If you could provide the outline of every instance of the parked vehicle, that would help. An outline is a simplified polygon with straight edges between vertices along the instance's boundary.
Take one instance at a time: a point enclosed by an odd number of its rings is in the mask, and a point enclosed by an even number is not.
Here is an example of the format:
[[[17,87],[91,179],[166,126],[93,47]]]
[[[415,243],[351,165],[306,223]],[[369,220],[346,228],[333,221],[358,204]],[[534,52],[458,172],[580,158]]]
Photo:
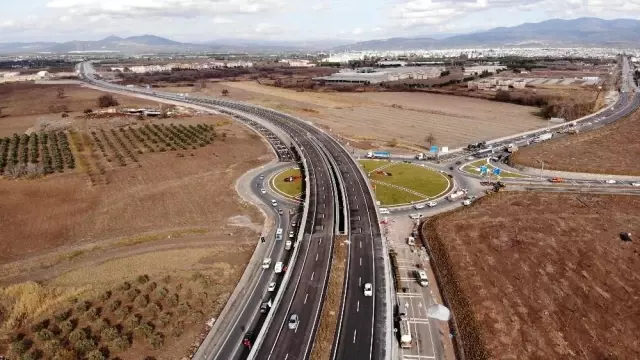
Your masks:
[[[379,211],[380,214],[390,214],[390,211],[386,208],[380,208]]]
[[[283,263],[281,262],[277,262],[274,267],[274,272],[277,273],[281,273],[283,269]]]
[[[288,322],[288,328],[292,330],[298,329],[297,328],[299,324],[299,318],[297,314],[292,314]]]
[[[409,217],[414,220],[420,219],[423,215],[420,213],[412,213],[414,214],[410,214]]]
[[[263,313],[267,313],[271,307],[272,306],[272,302],[270,298],[268,301],[262,303],[260,307],[260,312]]]
[[[425,204],[429,207],[433,207],[437,206],[438,203],[435,201],[430,201]]]
[[[616,180],[611,179],[604,181],[608,184],[616,184],[617,182]]]
[[[415,238],[412,236],[411,236],[407,238],[407,244],[411,246],[414,246],[415,244]]]
[[[289,234],[289,239],[293,239],[295,237],[295,233],[294,231],[290,231]]]
[[[515,143],[510,143],[512,144],[507,145],[506,150],[507,152],[512,153],[516,152],[518,149],[518,148]]]
[[[364,296],[365,296],[369,297],[373,295],[372,288],[372,284],[370,283],[365,283],[364,286]]]
[[[414,207],[417,210],[423,209],[425,206],[425,204],[415,204]]]
[[[263,260],[262,267],[264,269],[268,269],[270,266],[271,262],[271,258],[266,258]]]
[[[542,134],[533,140],[534,143],[536,143],[551,139],[553,135],[553,133],[546,133]]]
[[[368,152],[366,156],[367,158],[374,159],[388,159],[391,157],[391,153],[389,152],[378,151],[374,151],[372,152]]]
[[[290,250],[292,246],[292,242],[291,240],[287,240],[285,243],[285,250]]]

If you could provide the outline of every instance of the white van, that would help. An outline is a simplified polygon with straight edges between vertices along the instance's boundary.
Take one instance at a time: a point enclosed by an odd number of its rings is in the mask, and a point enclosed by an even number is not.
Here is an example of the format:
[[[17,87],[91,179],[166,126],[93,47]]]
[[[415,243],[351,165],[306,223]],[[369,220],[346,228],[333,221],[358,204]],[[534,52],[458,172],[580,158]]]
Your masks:
[[[386,208],[380,208],[379,211],[380,214],[390,214],[390,211]]]
[[[291,240],[287,240],[285,243],[285,250],[290,250],[292,246],[292,242]]]
[[[281,262],[277,262],[274,267],[274,272],[277,273],[281,273],[283,268],[283,263]]]
[[[270,266],[271,262],[271,258],[266,258],[263,260],[262,267],[264,269],[268,269]]]
[[[282,240],[283,236],[283,230],[282,228],[278,228],[275,235],[275,240]]]

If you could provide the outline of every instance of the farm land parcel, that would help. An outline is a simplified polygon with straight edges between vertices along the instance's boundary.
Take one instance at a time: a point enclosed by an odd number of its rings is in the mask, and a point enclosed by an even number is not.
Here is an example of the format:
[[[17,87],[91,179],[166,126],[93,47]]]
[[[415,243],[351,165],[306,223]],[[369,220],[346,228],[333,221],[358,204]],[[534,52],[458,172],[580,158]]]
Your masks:
[[[253,82],[220,82],[207,84],[207,88],[202,90],[202,94],[220,96],[222,89],[228,89],[230,98],[252,102],[296,115],[309,120],[345,138],[349,139],[352,145],[366,148],[387,146],[391,142],[398,141],[398,146],[416,149],[423,149],[427,146],[424,141],[425,137],[431,133],[436,137],[436,145],[454,147],[466,145],[473,142],[499,137],[547,126],[546,121],[534,115],[536,108],[465,97],[423,93],[399,93],[394,92],[372,93],[332,93],[300,92],[263,85]],[[194,88],[166,88],[166,90],[180,92],[191,92]]]
[[[508,192],[495,194],[481,199],[472,206],[432,218],[423,226],[423,234],[428,241],[444,294],[448,299],[458,322],[459,332],[456,336],[463,342],[467,358],[482,359],[640,359],[640,345],[637,334],[640,324],[640,315],[637,303],[640,292],[640,245],[636,242],[622,242],[620,232],[640,232],[640,198],[634,196],[588,195]]]
[[[21,341],[33,341],[29,351],[84,356],[101,346],[108,346],[113,356],[140,360],[148,355],[161,359],[175,359],[185,356],[207,319],[217,316],[240,277],[252,253],[263,219],[256,209],[240,201],[233,188],[236,179],[246,171],[268,162],[272,157],[262,140],[244,127],[222,116],[207,116],[153,121],[163,125],[158,132],[176,131],[168,124],[186,125],[181,134],[191,133],[202,143],[183,149],[161,151],[162,141],[148,133],[157,143],[149,142],[145,148],[129,128],[144,129],[143,124],[133,124],[122,131],[108,119],[86,119],[73,112],[68,119],[76,136],[70,136],[77,165],[75,169],[30,180],[0,179],[0,218],[3,225],[0,235],[0,347],[0,353],[15,356],[22,350]],[[1,137],[24,131],[40,116],[53,116],[36,104],[34,114],[14,113],[19,108],[9,105],[0,121]],[[100,92],[78,88],[67,88],[65,101],[74,112],[93,105]],[[41,94],[56,93],[56,87],[28,87],[9,91],[13,103]],[[205,144],[205,126],[212,125],[216,135],[211,144]],[[75,334],[72,342],[68,343],[76,326],[92,328],[92,334]],[[92,138],[91,131],[101,138],[106,149],[104,155]],[[133,143],[138,147],[134,162],[125,152]],[[114,148],[124,155],[126,166],[117,165]],[[101,330],[112,325],[117,331],[111,334],[101,334]],[[108,343],[89,343],[98,338],[115,339]],[[137,100],[119,97],[120,102],[135,105]],[[20,341],[13,336],[23,332],[27,337]],[[106,137],[112,139],[113,149],[105,144]]]

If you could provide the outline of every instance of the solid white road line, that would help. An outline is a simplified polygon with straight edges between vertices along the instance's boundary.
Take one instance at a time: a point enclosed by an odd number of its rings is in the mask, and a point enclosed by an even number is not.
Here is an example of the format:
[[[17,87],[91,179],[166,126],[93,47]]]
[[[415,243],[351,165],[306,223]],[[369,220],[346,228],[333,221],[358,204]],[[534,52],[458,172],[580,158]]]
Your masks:
[[[311,280],[313,280],[315,272],[313,272],[311,276]]]
[[[356,341],[356,336],[357,330],[354,330],[353,341],[354,344]]]
[[[288,353],[287,353],[284,359],[285,360],[287,360],[288,356]]]
[[[316,257],[315,259],[317,262],[319,254],[316,254]]]
[[[359,312],[359,300],[357,303],[357,312]]]
[[[360,266],[362,266],[362,258],[359,259]]]
[[[305,304],[306,304],[308,296],[308,292],[305,296],[304,303]]]
[[[359,277],[359,286],[361,286],[361,277]]]

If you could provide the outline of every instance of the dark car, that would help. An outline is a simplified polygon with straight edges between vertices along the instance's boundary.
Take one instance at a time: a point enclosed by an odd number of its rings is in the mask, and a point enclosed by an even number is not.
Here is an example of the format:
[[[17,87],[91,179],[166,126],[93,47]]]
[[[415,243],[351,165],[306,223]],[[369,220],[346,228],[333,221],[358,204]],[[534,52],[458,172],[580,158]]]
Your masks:
[[[250,331],[245,334],[245,335],[242,342],[243,345],[248,348],[251,348],[253,344],[254,336],[253,332]]]

